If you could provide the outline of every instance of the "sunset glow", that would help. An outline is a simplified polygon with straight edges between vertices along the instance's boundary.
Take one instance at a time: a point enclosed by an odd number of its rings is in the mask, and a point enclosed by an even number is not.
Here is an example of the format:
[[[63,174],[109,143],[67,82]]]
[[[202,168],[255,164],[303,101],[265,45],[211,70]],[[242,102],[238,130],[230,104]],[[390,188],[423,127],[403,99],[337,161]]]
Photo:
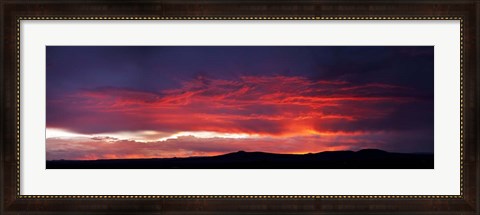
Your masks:
[[[392,151],[419,152],[433,152],[433,51],[430,47],[209,47],[47,47],[47,160],[67,159],[80,160],[126,158],[158,158],[218,155],[238,151],[256,151],[291,154],[301,154],[333,150],[357,150],[365,148],[377,148]]]

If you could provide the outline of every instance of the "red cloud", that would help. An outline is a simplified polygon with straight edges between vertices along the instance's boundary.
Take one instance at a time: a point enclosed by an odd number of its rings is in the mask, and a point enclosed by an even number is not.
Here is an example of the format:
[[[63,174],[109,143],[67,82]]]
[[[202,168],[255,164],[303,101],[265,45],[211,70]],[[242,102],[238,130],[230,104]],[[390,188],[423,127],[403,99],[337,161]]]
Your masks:
[[[222,154],[241,150],[280,153],[304,153],[331,150],[355,150],[363,148],[378,148],[398,150],[411,145],[408,141],[399,143],[394,147],[387,145],[405,137],[399,135],[404,128],[415,129],[413,122],[430,122],[427,114],[431,109],[432,99],[404,87],[379,83],[356,85],[340,81],[314,81],[301,77],[270,76],[246,76],[236,80],[209,79],[202,77],[183,83],[182,87],[158,92],[148,92],[131,89],[109,87],[79,91],[57,100],[48,99],[48,107],[57,109],[46,123],[48,128],[61,128],[77,133],[92,134],[93,138],[47,139],[47,159],[96,159],[207,156]],[[120,131],[152,131],[173,134],[184,131],[195,132],[239,133],[254,135],[248,139],[179,137],[165,141],[144,143],[128,140],[98,137],[94,134]],[[420,137],[428,143],[431,133],[423,132]]]
[[[348,129],[349,123],[365,120],[384,119],[404,104],[420,101],[418,96],[408,88],[378,83],[374,83],[357,86],[341,81],[314,81],[301,77],[271,76],[245,76],[235,81],[198,77],[191,81],[183,83],[183,87],[159,92],[148,92],[122,88],[111,87],[80,91],[61,99],[48,101],[48,107],[56,106],[62,108],[61,117],[51,117],[48,122],[48,127],[64,128],[81,133],[96,133],[118,131],[152,130],[173,132],[180,131],[205,131],[270,135],[302,135],[332,130],[321,125],[324,121],[333,126],[342,125]]]

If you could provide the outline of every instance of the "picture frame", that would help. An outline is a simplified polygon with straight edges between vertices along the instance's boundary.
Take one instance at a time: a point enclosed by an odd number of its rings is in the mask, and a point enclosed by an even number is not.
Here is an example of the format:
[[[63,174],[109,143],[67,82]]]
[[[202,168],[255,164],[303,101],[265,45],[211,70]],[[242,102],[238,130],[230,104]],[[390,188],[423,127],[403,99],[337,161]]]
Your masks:
[[[378,213],[420,214],[427,213],[479,214],[479,204],[478,178],[479,170],[479,125],[478,117],[479,111],[479,47],[480,3],[475,1],[384,1],[380,2],[372,1],[355,2],[349,1],[289,1],[267,2],[217,1],[200,2],[190,1],[115,2],[95,1],[58,1],[54,3],[46,1],[28,2],[14,0],[1,3],[2,13],[2,43],[1,114],[2,118],[1,131],[2,147],[1,151],[2,169],[1,186],[2,214],[35,214],[39,213],[58,214],[78,213],[85,214],[109,213],[114,214],[157,214],[161,213],[210,214],[288,214],[349,213],[353,214]],[[461,64],[461,106],[460,195],[267,195],[21,195],[20,190],[20,92],[20,21],[25,20],[271,20],[459,20],[461,24]]]

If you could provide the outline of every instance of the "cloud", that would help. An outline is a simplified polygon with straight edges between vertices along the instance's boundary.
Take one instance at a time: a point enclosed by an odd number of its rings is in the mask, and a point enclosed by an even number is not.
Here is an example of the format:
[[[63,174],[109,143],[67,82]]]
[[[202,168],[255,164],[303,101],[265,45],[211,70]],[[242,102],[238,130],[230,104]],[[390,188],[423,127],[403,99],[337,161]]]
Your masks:
[[[47,99],[47,128],[60,128],[84,134],[150,130],[169,133],[184,131],[204,131],[228,133],[242,133],[268,135],[306,134],[313,130],[320,132],[324,131],[381,130],[395,129],[395,126],[384,126],[388,121],[393,122],[399,120],[417,122],[416,118],[410,117],[400,109],[404,108],[413,111],[412,104],[422,104],[422,113],[428,113],[433,107],[433,98],[406,87],[379,83],[356,85],[343,81],[313,81],[303,77],[293,76],[243,76],[236,80],[213,79],[202,76],[198,76],[193,79],[183,83],[182,87],[155,92],[141,91],[127,88],[107,87],[80,90],[58,99]]]
[[[192,136],[180,136],[176,138],[146,143],[129,140],[120,140],[116,139],[99,137],[89,138],[47,138],[47,160],[71,159],[78,160],[107,159],[124,158],[159,158],[199,156],[209,156],[223,154],[242,150],[247,151],[259,151],[277,153],[299,153],[299,154],[332,150],[337,150],[358,149],[362,147],[366,147],[381,143],[381,141],[373,142],[366,137],[370,134],[334,135],[319,135],[299,136],[290,138],[262,137],[236,138],[224,138],[220,137],[210,138],[200,138]]]
[[[398,46],[311,46],[307,47],[285,46],[272,47],[268,46],[154,47],[48,46],[47,51],[47,156],[58,158],[114,158],[203,155],[241,150],[271,150],[291,153],[332,149],[350,149],[372,147],[395,151],[433,151],[433,46],[412,47]],[[239,136],[249,137],[244,139],[226,138]],[[175,149],[175,143],[182,144],[182,148]]]
[[[202,156],[211,156],[240,151],[258,151],[274,153],[302,154],[314,152],[344,150],[358,150],[368,148],[378,148],[395,152],[433,152],[433,144],[424,144],[433,142],[433,134],[419,130],[415,131],[386,132],[382,131],[374,132],[325,132],[320,134],[300,136],[293,136],[288,138],[278,137],[246,137],[240,138],[218,137],[211,138],[197,137],[191,135],[181,136],[163,141],[141,142],[129,140],[98,137],[90,138],[83,137],[75,138],[47,138],[47,160],[57,160],[61,159],[84,160],[130,158],[160,158]],[[416,144],[420,139],[423,144]]]

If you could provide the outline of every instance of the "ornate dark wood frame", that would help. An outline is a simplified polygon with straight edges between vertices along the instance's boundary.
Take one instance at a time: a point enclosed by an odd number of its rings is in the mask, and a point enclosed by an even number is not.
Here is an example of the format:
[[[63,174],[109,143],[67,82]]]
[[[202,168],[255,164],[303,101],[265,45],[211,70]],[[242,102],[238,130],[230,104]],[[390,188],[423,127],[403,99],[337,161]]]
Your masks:
[[[2,44],[0,101],[2,102],[0,131],[2,146],[0,151],[2,175],[0,179],[2,189],[0,195],[1,202],[0,211],[7,214],[32,213],[63,214],[71,212],[84,214],[103,213],[206,213],[210,214],[215,213],[345,213],[439,213],[476,214],[480,213],[478,177],[480,172],[478,143],[479,89],[479,47],[480,3],[475,1],[364,1],[360,2],[348,1],[279,1],[275,2],[229,1],[206,1],[202,2],[186,1],[124,1],[120,2],[100,1],[28,1],[1,1],[1,33]],[[20,195],[19,168],[19,102],[19,25],[21,21],[28,19],[229,19],[360,19],[375,20],[398,19],[440,19],[461,20],[461,78],[462,82],[461,107],[461,151],[461,194],[453,196],[30,196]]]

